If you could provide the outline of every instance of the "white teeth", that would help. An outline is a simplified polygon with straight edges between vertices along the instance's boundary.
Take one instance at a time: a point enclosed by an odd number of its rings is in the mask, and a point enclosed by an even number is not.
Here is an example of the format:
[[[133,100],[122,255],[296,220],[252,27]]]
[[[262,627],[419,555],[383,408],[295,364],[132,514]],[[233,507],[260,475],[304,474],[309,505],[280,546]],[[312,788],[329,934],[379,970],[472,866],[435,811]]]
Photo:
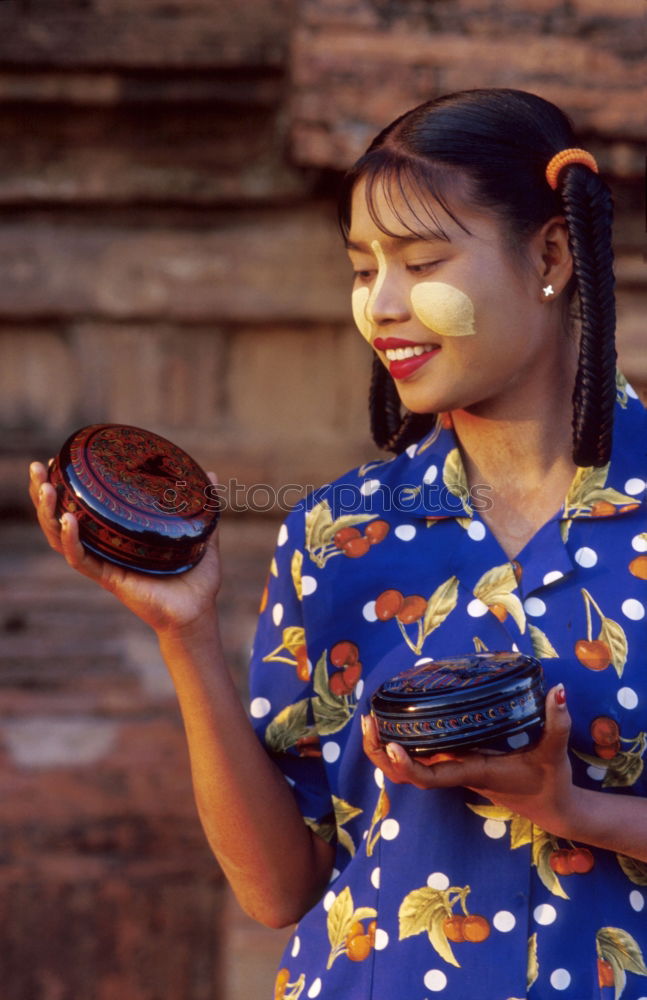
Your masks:
[[[387,349],[385,352],[386,357],[389,362],[402,360],[414,357],[418,357],[435,349],[434,345],[426,344],[428,345],[419,345],[393,349]]]

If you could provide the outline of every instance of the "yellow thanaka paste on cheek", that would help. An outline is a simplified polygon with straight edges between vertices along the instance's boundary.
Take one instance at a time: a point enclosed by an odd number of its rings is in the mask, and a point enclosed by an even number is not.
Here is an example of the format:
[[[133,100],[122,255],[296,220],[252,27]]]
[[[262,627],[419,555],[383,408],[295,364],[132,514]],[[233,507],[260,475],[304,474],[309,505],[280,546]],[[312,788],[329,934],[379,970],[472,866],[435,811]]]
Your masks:
[[[365,286],[361,286],[353,290],[352,295],[352,312],[355,323],[362,336],[369,342],[371,341],[373,325],[368,318],[367,313],[367,305],[369,297],[369,289]]]
[[[372,290],[365,286],[361,286],[355,289],[352,294],[352,311],[354,320],[362,336],[370,343],[372,339],[374,327],[373,312],[373,306],[386,277],[386,263],[383,251],[378,241],[374,240],[371,244],[371,248],[376,258],[378,265],[378,272]]]
[[[427,327],[442,336],[455,337],[475,335],[474,316],[474,307],[470,297],[455,287],[443,282],[419,282],[411,290],[411,305],[418,319]]]

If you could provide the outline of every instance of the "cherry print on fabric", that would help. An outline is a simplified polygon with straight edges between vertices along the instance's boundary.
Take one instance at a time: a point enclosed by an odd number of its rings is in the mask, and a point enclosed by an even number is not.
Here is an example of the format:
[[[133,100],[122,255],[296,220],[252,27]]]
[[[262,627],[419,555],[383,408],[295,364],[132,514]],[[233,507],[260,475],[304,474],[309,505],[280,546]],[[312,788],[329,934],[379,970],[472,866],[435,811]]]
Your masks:
[[[250,685],[250,713],[259,738],[287,778],[306,823],[315,833],[335,845],[334,880],[298,924],[279,963],[274,996],[282,1000],[349,997],[376,1000],[442,996],[481,1000],[485,997],[580,1000],[636,1000],[647,995],[647,863],[551,835],[520,816],[462,788],[427,792],[390,782],[363,754],[360,716],[368,714],[371,694],[385,681],[417,664],[478,651],[517,651],[541,658],[547,686],[564,682],[573,723],[569,748],[576,783],[606,795],[647,795],[647,674],[643,668],[647,637],[647,507],[645,498],[647,419],[641,403],[620,380],[611,463],[603,469],[578,469],[561,508],[512,562],[471,509],[465,474],[450,421],[444,421],[424,440],[398,457],[368,464],[319,489],[293,510],[280,533],[255,640]]]

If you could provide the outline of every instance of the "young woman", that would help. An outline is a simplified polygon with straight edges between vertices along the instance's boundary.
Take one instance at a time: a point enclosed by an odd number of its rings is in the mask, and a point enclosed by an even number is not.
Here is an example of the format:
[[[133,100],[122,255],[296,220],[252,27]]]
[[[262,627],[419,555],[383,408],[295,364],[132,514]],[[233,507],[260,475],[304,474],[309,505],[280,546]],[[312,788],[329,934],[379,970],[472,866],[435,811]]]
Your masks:
[[[568,120],[556,107],[533,95],[512,90],[473,90],[441,98],[407,113],[381,133],[345,179],[340,216],[354,275],[352,314],[375,354],[370,413],[376,442],[396,454],[353,471],[296,506],[280,530],[252,657],[253,733],[223,663],[214,600],[220,581],[215,543],[198,567],[178,579],[157,581],[98,562],[81,548],[74,516],[54,517],[54,496],[42,465],[32,465],[32,496],[48,541],[78,570],[97,580],[155,629],[177,689],[189,743],[198,810],[211,845],[245,910],[271,927],[298,922],[275,981],[275,998],[420,1000],[433,994],[459,1000],[647,998],[647,785],[643,769],[647,732],[647,587],[645,411],[615,367],[610,195],[590,154],[578,148]],[[497,757],[474,752],[451,760],[412,760],[397,744],[380,745],[367,705],[381,682],[419,662],[476,650],[517,650],[542,657],[547,682],[546,729],[538,746]]]

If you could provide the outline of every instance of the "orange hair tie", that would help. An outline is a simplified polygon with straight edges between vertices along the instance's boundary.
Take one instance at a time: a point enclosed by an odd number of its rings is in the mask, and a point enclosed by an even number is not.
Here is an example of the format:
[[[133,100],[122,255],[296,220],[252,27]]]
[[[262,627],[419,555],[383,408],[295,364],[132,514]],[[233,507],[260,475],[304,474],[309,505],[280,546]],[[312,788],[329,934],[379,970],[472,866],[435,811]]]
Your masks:
[[[577,148],[568,148],[556,154],[549,162],[546,168],[546,180],[552,189],[556,191],[558,184],[558,177],[561,170],[564,166],[574,163],[580,163],[590,168],[593,172],[598,173],[598,167],[596,161],[591,153],[583,149]]]

